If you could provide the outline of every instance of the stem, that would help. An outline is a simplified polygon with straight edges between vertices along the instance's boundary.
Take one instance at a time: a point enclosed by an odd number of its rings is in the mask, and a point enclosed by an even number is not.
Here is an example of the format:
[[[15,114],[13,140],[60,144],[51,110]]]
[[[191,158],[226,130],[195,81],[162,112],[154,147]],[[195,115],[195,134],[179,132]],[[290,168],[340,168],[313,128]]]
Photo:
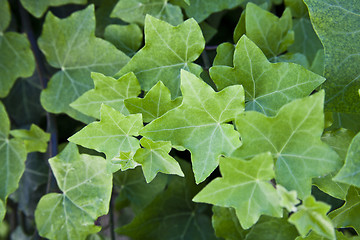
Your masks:
[[[205,50],[207,50],[212,51],[217,49],[218,45],[210,46],[212,45],[208,46],[205,46]]]

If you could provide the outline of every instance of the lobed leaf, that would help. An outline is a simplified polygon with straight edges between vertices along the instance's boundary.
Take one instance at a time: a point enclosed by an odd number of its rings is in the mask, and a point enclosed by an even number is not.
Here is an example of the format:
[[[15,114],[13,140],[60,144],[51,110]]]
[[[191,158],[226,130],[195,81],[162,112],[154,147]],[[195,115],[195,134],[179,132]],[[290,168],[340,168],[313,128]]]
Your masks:
[[[25,145],[26,150],[28,153],[37,151],[40,152],[46,152],[47,148],[47,143],[50,139],[50,134],[45,132],[35,124],[31,124],[30,130],[11,130],[10,133],[15,138],[23,140]]]

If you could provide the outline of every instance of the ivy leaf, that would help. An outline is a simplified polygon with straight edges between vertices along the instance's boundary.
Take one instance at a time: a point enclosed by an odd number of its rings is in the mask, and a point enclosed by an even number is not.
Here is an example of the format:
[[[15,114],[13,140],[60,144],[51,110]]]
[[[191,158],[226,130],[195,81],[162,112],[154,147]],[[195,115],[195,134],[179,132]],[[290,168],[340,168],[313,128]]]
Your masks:
[[[119,18],[126,22],[132,23],[136,23],[140,25],[144,25],[145,16],[148,14],[162,20],[167,22],[173,25],[177,25],[183,22],[183,16],[180,7],[173,5],[166,0],[120,0],[115,7],[112,13],[111,12],[111,17]]]
[[[298,207],[298,211],[291,215],[288,221],[294,224],[298,230],[302,237],[305,237],[310,230],[312,230],[322,236],[324,236],[329,239],[336,239],[334,227],[330,219],[326,214],[330,209],[332,207],[322,202],[317,202],[314,197],[311,195],[304,199],[303,204]]]
[[[70,104],[70,106],[79,111],[89,116],[99,119],[100,117],[100,109],[102,104],[105,104],[117,110],[125,115],[130,115],[124,104],[124,100],[131,97],[135,97],[139,95],[141,91],[140,86],[136,77],[133,73],[129,73],[116,80],[116,79],[104,75],[100,73],[94,73],[94,72],[90,74],[94,82],[95,88],[86,92],[77,99],[77,100]]]
[[[50,134],[45,132],[40,128],[34,124],[32,124],[30,128],[30,130],[11,130],[10,133],[13,137],[23,140],[25,145],[26,150],[28,153],[37,151],[40,152],[46,152],[47,147],[47,143],[50,139]]]
[[[311,20],[315,30],[319,37],[325,49],[325,77],[327,80],[324,84],[324,88],[326,92],[326,108],[332,111],[343,112],[360,112],[360,101],[358,91],[360,84],[359,78],[360,74],[360,54],[359,56],[360,48],[359,40],[360,36],[359,28],[360,16],[360,6],[356,0],[342,1],[341,2],[326,0],[305,0],[309,10]]]
[[[296,211],[296,207],[295,206],[300,202],[297,198],[297,192],[293,190],[291,191],[287,191],[285,188],[278,184],[276,187],[276,188],[281,200],[280,199],[280,204],[281,206],[286,208],[289,212]]]
[[[273,169],[274,164],[270,153],[265,153],[256,156],[249,161],[233,158],[220,158],[220,170],[223,177],[215,179],[194,197],[193,201],[213,204],[218,206],[229,207],[233,207],[239,220],[241,225],[244,229],[248,229],[257,222],[260,216],[264,214],[277,217],[282,217],[282,209],[279,202],[280,198],[274,187],[269,182],[275,175]]]
[[[38,18],[42,17],[46,10],[50,7],[54,7],[69,4],[86,4],[87,0],[20,0],[24,8],[30,13],[37,18]]]
[[[342,167],[338,173],[333,179],[340,182],[356,186],[356,187],[360,187],[360,136],[359,132],[353,139],[348,150],[346,157],[344,166]]]
[[[194,19],[190,19],[175,27],[167,23],[157,19],[147,14],[145,21],[145,46],[134,55],[128,64],[119,71],[115,76],[120,76],[131,71],[135,73],[143,89],[147,91],[160,80],[170,89],[173,99],[180,95],[180,69],[188,70],[197,75],[201,74],[202,68],[198,65],[193,63],[200,55],[204,48],[205,41],[202,35],[201,29]]]
[[[360,193],[359,189],[352,186],[351,186],[347,194],[345,204],[340,208],[333,211],[329,214],[329,216],[332,220],[336,228],[337,227],[343,228],[348,227],[353,227],[359,235],[360,231],[360,221],[359,217],[360,207]]]
[[[132,150],[128,152],[120,152],[119,156],[114,157],[112,160],[113,163],[119,165],[121,170],[124,171],[125,171],[129,169],[133,169],[141,164],[137,163],[136,161],[135,163],[134,156],[136,152],[140,147],[139,145],[138,148]]]
[[[324,240],[329,239],[325,237],[317,234],[313,231],[312,231],[305,237],[298,236],[295,240]],[[335,232],[336,238],[338,240],[345,240],[349,239],[354,240],[359,240],[359,238],[357,237],[345,237],[344,234],[338,231]]]
[[[78,144],[87,148],[94,149],[105,154],[108,160],[111,160],[115,157],[120,155],[120,152],[128,152],[133,151],[139,148],[139,141],[133,136],[137,136],[139,131],[143,126],[141,114],[125,116],[118,111],[104,104],[101,107],[101,114],[100,121],[91,123],[75,134],[68,139],[71,142]]]
[[[244,86],[246,99],[246,110],[255,110],[268,115],[275,115],[278,110],[284,105],[295,99],[307,96],[317,87],[326,80],[320,76],[317,75],[296,64],[288,63],[270,63],[258,47],[247,37],[243,36],[237,43],[234,54],[234,67],[224,66],[213,66],[210,70],[210,74],[213,80],[219,89],[223,88],[230,85],[241,84]]]
[[[160,80],[156,85],[151,88],[144,98],[129,98],[124,101],[125,105],[129,112],[133,114],[137,113],[141,113],[143,117],[144,122],[150,122],[157,118],[158,118],[168,111],[180,105],[182,101],[181,97],[171,100],[171,94],[168,88]]]
[[[279,18],[271,13],[252,3],[248,3],[246,6],[245,16],[241,18],[235,30],[234,35],[234,42],[237,43],[244,33],[250,39],[263,51],[267,58],[273,58],[286,51],[288,46],[292,44],[294,40],[294,33],[292,30],[292,18],[290,9],[286,9],[283,14],[281,18]]]
[[[145,178],[147,183],[151,182],[155,177],[158,172],[169,174],[175,174],[184,177],[184,175],[177,161],[168,154],[172,147],[170,142],[165,142],[161,141],[157,142],[152,141],[146,138],[141,138],[140,143],[144,148],[139,148],[136,152],[134,156],[134,161],[138,162],[142,167]]]
[[[90,76],[90,72],[99,72],[108,75],[113,75],[119,69],[126,64],[129,58],[123,53],[117,50],[113,45],[106,41],[95,37],[95,27],[94,6],[91,5],[85,9],[74,13],[70,17],[63,19],[56,18],[52,13],[47,14],[43,28],[42,34],[38,40],[39,46],[51,66],[60,69],[50,80],[48,86],[41,94],[41,102],[43,106],[47,111],[55,113],[63,112],[78,120],[89,122],[91,119],[70,107],[69,104],[75,100],[88,90],[94,87]]]
[[[242,138],[243,145],[232,154],[232,156],[249,159],[260,153],[270,151],[276,160],[275,169],[277,183],[289,190],[296,190],[300,199],[310,195],[311,189],[311,179],[318,176],[322,176],[338,169],[341,165],[341,160],[335,152],[320,139],[324,128],[324,119],[323,106],[324,92],[322,91],[311,96],[293,101],[282,107],[275,117],[267,117],[257,112],[247,112],[236,117],[236,126]]]
[[[214,59],[213,66],[221,65],[226,66],[233,67],[233,59],[235,50],[235,46],[233,44],[229,43],[226,42],[219,45],[216,50],[217,53]]]
[[[49,159],[50,165],[56,179],[58,186],[63,193],[51,193],[42,197],[35,212],[35,220],[40,236],[52,239],[85,239],[87,235],[100,231],[100,227],[94,225],[95,220],[100,216],[107,214],[112,190],[112,174],[107,172],[107,166],[106,162],[102,157],[83,154],[79,155],[76,145],[70,143],[60,154],[53,158]]]
[[[302,0],[284,0],[284,3],[287,8],[291,8],[290,9],[293,17],[297,18],[301,18],[305,16],[308,16],[308,11],[306,6]]]
[[[6,211],[6,207],[3,201],[0,199],[0,221],[1,223],[3,219],[4,219]]]
[[[212,223],[217,237],[220,237],[225,239],[226,240],[244,240],[248,230],[244,230],[241,226],[237,217],[236,214],[235,210],[233,208],[229,208],[221,207],[214,205],[212,209],[213,210]]]
[[[0,73],[1,77],[0,86],[0,98],[7,96],[7,95],[18,77],[30,77],[34,71],[35,67],[35,62],[34,57],[31,50],[29,42],[25,35],[13,32],[5,32],[9,24],[11,19],[10,8],[7,0],[0,0],[0,53]]]
[[[143,128],[140,133],[142,135],[156,141],[171,141],[173,146],[181,146],[190,150],[196,182],[199,183],[205,180],[218,165],[218,157],[222,154],[229,154],[234,150],[241,145],[238,134],[233,128],[233,126],[225,123],[233,120],[237,114],[243,112],[243,100],[244,102],[243,89],[241,86],[231,86],[219,92],[215,92],[211,87],[189,72],[181,70],[181,88],[183,96],[183,101],[180,106],[169,111]]]

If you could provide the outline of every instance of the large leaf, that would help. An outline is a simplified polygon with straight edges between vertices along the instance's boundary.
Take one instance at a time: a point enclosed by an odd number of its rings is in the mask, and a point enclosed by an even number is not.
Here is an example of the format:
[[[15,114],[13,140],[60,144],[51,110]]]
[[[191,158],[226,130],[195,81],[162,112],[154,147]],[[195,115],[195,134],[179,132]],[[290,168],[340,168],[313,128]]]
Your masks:
[[[173,146],[181,146],[190,150],[196,182],[203,182],[218,165],[218,157],[222,154],[229,154],[234,150],[241,145],[238,133],[234,130],[233,126],[225,123],[233,120],[237,114],[243,112],[244,101],[243,88],[240,86],[231,86],[219,92],[215,92],[211,87],[189,72],[182,70],[181,75],[181,88],[183,96],[183,101],[180,106],[171,110],[145,127],[139,134],[154,140],[171,141]]]
[[[91,73],[91,76],[94,82],[95,88],[86,92],[70,105],[70,106],[79,111],[89,116],[99,119],[100,117],[100,108],[103,103],[119,111],[125,115],[129,115],[129,111],[125,108],[124,101],[125,99],[133,97],[137,97],[140,93],[141,89],[136,77],[133,73],[129,73],[117,80],[111,77],[105,76],[99,73]]]
[[[50,139],[50,134],[45,132],[35,124],[32,124],[29,130],[25,130],[21,129],[11,130],[10,133],[13,137],[20,139],[24,141],[25,147],[27,152],[36,152],[34,151],[42,152],[46,152],[47,148],[47,143]]]
[[[83,10],[75,12],[69,17],[61,20],[50,13],[46,17],[42,33],[38,41],[39,46],[51,66],[61,70],[52,76],[47,87],[41,94],[41,102],[45,109],[50,112],[57,113],[63,112],[78,120],[89,122],[90,118],[71,108],[69,104],[78,98],[85,92],[93,87],[93,82],[90,76],[90,72],[99,72],[108,75],[112,75],[118,71],[129,59],[125,54],[116,49],[113,45],[106,41],[95,37],[95,29],[94,6],[92,5]]]
[[[326,106],[330,111],[345,112],[360,112],[360,101],[358,91],[360,87],[360,67],[360,46],[359,42],[360,34],[359,30],[360,26],[360,5],[357,0],[338,1],[328,0],[304,0],[309,9],[311,21],[325,49],[325,76],[327,80],[324,85],[326,92]]]
[[[180,69],[185,69],[199,75],[203,69],[198,65],[193,63],[200,55],[204,48],[205,41],[202,35],[201,29],[194,19],[190,19],[175,27],[167,23],[148,15],[145,20],[145,46],[133,56],[129,63],[115,75],[120,76],[131,71],[135,73],[141,85],[142,89],[148,90],[160,80],[170,89],[173,99],[180,95]]]
[[[56,179],[58,186],[63,193],[51,193],[42,197],[35,212],[35,217],[36,223],[40,236],[52,239],[80,239],[85,239],[87,235],[100,231],[100,227],[94,225],[95,220],[100,216],[107,214],[112,190],[112,174],[107,172],[107,165],[105,160],[101,157],[83,154],[79,155],[76,145],[70,143],[60,154],[49,160],[50,165]]]
[[[0,97],[4,97],[8,94],[10,90],[17,78],[22,77],[30,77],[34,71],[35,65],[34,57],[30,48],[30,44],[25,35],[13,32],[5,32],[10,22],[11,18],[10,9],[7,0],[0,0],[0,69],[1,80],[0,81]]]
[[[269,181],[276,176],[273,170],[274,164],[270,153],[265,153],[256,156],[249,161],[233,158],[221,158],[220,163],[220,170],[223,177],[215,179],[194,197],[193,201],[198,202],[203,202],[225,207],[233,207],[239,220],[241,225],[244,229],[248,229],[257,222],[260,216],[264,214],[277,217],[282,217],[282,208],[280,204],[280,197],[275,189]]]
[[[235,151],[232,155],[248,159],[259,153],[270,151],[276,160],[275,170],[277,183],[281,184],[289,190],[296,190],[300,199],[310,195],[311,189],[311,180],[313,177],[322,176],[338,169],[341,165],[341,160],[335,152],[320,139],[324,128],[324,115],[323,111],[324,91],[318,93],[306,98],[295,100],[281,108],[275,117],[267,117],[257,112],[247,112],[238,116],[236,120],[236,126],[242,138],[243,144],[239,149]]]
[[[212,223],[217,237],[220,237],[225,239],[226,240],[244,240],[248,230],[244,230],[241,226],[237,217],[236,214],[235,210],[232,208],[228,208],[216,206],[213,206],[212,211],[213,209]]]
[[[219,89],[221,89],[229,85],[242,84],[244,87],[246,99],[246,109],[258,111],[267,115],[275,115],[278,109],[295,99],[307,96],[317,87],[326,80],[322,77],[307,70],[299,65],[291,63],[270,63],[258,47],[247,37],[243,36],[237,43],[234,54],[234,67],[224,66],[213,66],[210,70],[210,74]]]
[[[115,7],[112,13],[111,12],[111,17],[116,17],[121,19],[126,22],[139,24],[144,25],[145,16],[148,14],[162,20],[167,22],[173,25],[177,25],[183,22],[183,16],[180,7],[173,5],[166,0],[120,0]]]

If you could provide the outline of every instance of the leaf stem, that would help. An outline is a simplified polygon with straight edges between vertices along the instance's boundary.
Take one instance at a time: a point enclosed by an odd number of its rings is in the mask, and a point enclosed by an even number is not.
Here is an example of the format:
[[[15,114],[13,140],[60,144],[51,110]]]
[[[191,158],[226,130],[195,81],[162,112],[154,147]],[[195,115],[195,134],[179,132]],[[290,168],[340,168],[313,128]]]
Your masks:
[[[209,46],[205,46],[205,50],[210,51],[216,50],[218,46],[219,45],[211,45]]]

